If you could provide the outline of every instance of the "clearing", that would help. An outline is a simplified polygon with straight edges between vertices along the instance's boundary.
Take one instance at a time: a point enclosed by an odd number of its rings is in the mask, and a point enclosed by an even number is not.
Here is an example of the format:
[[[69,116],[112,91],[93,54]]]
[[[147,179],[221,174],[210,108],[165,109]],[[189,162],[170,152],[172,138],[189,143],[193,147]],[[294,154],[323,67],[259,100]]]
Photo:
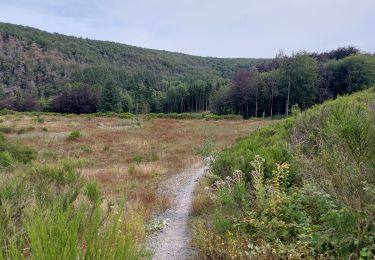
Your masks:
[[[191,194],[194,188],[196,179],[203,173],[206,166],[198,153],[205,153],[207,149],[220,150],[233,143],[236,139],[247,135],[256,129],[270,123],[264,120],[219,120],[215,121],[178,119],[159,119],[147,120],[141,117],[133,119],[123,119],[112,117],[101,117],[46,115],[38,115],[18,114],[1,116],[1,125],[12,129],[6,135],[9,139],[18,141],[38,151],[37,161],[44,163],[54,163],[59,160],[66,159],[80,159],[86,162],[81,174],[86,178],[98,180],[102,187],[106,204],[125,198],[127,212],[126,225],[139,231],[137,239],[145,242],[146,234],[144,224],[157,217],[169,218],[171,222],[167,229],[154,238],[153,247],[158,258],[168,258],[168,252],[189,256],[188,237],[186,226],[191,200]],[[80,132],[75,138],[68,138],[72,131]]]

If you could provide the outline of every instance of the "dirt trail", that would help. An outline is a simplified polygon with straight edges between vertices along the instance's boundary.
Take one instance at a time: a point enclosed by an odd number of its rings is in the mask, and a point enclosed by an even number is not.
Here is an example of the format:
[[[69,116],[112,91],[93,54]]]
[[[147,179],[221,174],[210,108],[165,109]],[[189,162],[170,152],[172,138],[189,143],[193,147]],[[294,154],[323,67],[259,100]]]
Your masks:
[[[149,243],[149,248],[155,252],[154,259],[161,259],[165,260],[172,259],[190,259],[194,257],[195,253],[190,244],[190,236],[188,228],[188,221],[193,194],[193,192],[198,180],[205,172],[208,168],[209,162],[207,161],[203,163],[174,176],[170,179],[162,186],[161,191],[167,191],[175,195],[175,205],[157,218],[161,220],[166,220],[170,223],[163,231],[151,237]]]

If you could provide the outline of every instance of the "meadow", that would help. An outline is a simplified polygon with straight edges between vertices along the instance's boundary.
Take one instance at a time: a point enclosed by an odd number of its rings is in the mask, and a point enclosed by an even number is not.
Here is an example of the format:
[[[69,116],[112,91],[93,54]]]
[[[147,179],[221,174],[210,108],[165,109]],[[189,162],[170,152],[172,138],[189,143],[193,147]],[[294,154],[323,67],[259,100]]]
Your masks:
[[[152,255],[143,248],[147,233],[144,226],[156,215],[171,206],[173,199],[168,193],[159,194],[158,187],[171,176],[201,162],[202,157],[225,148],[241,137],[269,122],[261,120],[221,120],[158,118],[157,116],[127,117],[89,116],[19,113],[11,114],[5,113],[0,118],[0,132],[2,132],[0,162],[1,166],[0,193],[0,201],[2,254],[0,258],[54,258],[61,255],[61,259],[83,257],[89,259],[102,257],[120,259],[125,257],[129,259],[148,258]]]

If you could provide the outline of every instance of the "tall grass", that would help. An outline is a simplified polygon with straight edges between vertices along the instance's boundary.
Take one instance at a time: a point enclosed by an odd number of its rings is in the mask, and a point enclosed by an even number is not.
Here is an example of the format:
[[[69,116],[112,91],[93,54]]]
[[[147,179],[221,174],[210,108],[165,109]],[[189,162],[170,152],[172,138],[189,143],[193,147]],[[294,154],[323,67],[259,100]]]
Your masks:
[[[0,259],[130,259],[149,258],[148,254],[140,246],[137,241],[135,230],[128,228],[124,208],[116,204],[106,205],[103,201],[100,186],[94,182],[87,182],[80,175],[79,169],[85,162],[69,160],[50,165],[41,165],[35,162],[31,162],[33,151],[19,145],[13,144],[2,137],[1,141],[3,153],[14,161],[14,168],[0,174]],[[6,156],[2,156],[2,164]]]

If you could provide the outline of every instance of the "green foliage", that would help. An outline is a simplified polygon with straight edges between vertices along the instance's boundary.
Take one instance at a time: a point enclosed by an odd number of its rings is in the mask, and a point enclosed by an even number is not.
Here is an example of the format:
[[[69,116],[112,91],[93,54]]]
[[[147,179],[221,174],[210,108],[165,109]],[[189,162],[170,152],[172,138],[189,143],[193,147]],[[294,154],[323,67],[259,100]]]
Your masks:
[[[258,131],[219,154],[213,165],[214,173],[222,177],[205,190],[205,195],[213,199],[215,208],[204,211],[194,219],[194,239],[203,256],[210,258],[259,258],[263,259],[278,258],[328,258],[372,258],[375,252],[374,248],[375,178],[375,164],[373,156],[375,152],[375,119],[374,114],[375,90],[371,89],[366,91],[325,103],[303,112],[295,109],[292,117]],[[243,171],[233,171],[239,168]]]
[[[145,119],[149,120],[157,118],[162,118],[183,119],[196,119],[215,120],[241,120],[244,118],[240,115],[216,115],[208,113],[149,113],[145,115]]]
[[[31,126],[27,126],[29,127],[21,127],[21,128],[17,130],[17,134],[23,134],[28,132],[36,130],[35,129],[35,127]]]
[[[72,141],[74,141],[79,139],[83,136],[82,135],[79,131],[73,131],[68,135],[67,140]]]
[[[204,142],[201,147],[195,148],[195,154],[200,155],[204,157],[207,157],[214,156],[216,151],[215,142],[213,136],[209,136]]]
[[[264,59],[228,59],[193,56],[177,53],[139,48],[122,44],[84,39],[49,33],[32,28],[3,23],[0,23],[0,53],[0,69],[3,73],[0,82],[0,108],[13,109],[20,111],[34,111],[38,110],[77,113],[90,113],[98,110],[100,91],[102,103],[99,110],[104,111],[129,111],[139,114],[168,112],[173,113],[212,111],[216,114],[239,114],[247,118],[280,114],[289,114],[290,105],[297,104],[304,110],[314,104],[343,94],[365,89],[375,82],[375,58],[367,54],[360,54],[359,50],[350,46],[321,54],[301,52],[288,56],[281,54],[272,60]],[[18,87],[13,91],[8,91],[15,86],[30,86],[27,91]],[[14,44],[21,47],[14,49]],[[80,85],[85,87],[78,91]]]
[[[0,175],[0,259],[138,259],[147,256],[138,244],[134,241],[132,232],[126,229],[122,223],[123,217],[123,207],[119,206],[118,211],[104,210],[101,204],[101,193],[99,185],[94,182],[87,183],[81,178],[77,167],[82,167],[82,162],[72,161],[64,161],[57,164],[49,165],[29,164],[27,168],[16,169],[8,174]]]
[[[176,98],[186,101],[182,110],[187,110],[187,102],[193,102],[194,110],[191,106],[190,111],[202,111],[207,109],[210,85],[211,80],[228,79],[238,67],[248,67],[262,59],[229,59],[201,57],[163,51],[145,49],[122,44],[84,39],[49,33],[33,28],[1,23],[0,28],[0,44],[3,54],[0,58],[0,70],[4,72],[0,82],[1,89],[7,90],[11,86],[33,86],[31,90],[34,96],[39,98],[43,109],[51,109],[51,97],[61,94],[61,90],[77,83],[87,85],[93,88],[104,85],[111,80],[120,90],[118,98],[122,101],[111,106],[106,102],[102,111],[132,111],[136,113],[161,112],[167,111],[168,104],[176,106],[174,111],[182,112],[177,99],[165,100],[168,83],[179,82],[186,88],[178,88],[181,92],[177,92]],[[26,108],[37,107],[31,99],[26,102],[25,98],[16,99],[10,95],[5,102],[0,102],[0,107],[5,108],[13,107],[16,102],[17,110],[22,111]],[[17,51],[11,46],[14,42],[20,47]],[[187,85],[195,86],[194,90],[186,89]],[[198,83],[203,83],[204,89]],[[37,95],[43,92],[43,97]],[[194,98],[189,97],[194,92]],[[38,63],[34,58],[38,56]],[[25,64],[22,68],[18,64]]]
[[[352,92],[363,90],[371,86],[375,81],[375,60],[373,57],[365,55],[352,55],[340,60],[332,60],[326,64],[326,72],[325,77],[330,79],[329,82],[329,86],[332,90],[335,96],[339,94],[340,95],[347,93],[354,93]]]
[[[97,203],[100,203],[101,199],[101,193],[100,188],[98,184],[99,183],[94,182],[90,182],[86,184],[85,195],[87,196],[91,203],[95,204],[96,205],[100,205]]]
[[[2,133],[6,134],[15,132],[15,129],[12,127],[0,125],[0,133]]]
[[[36,158],[36,153],[32,149],[28,148],[16,143],[12,143],[7,140],[4,136],[0,134],[0,152],[2,153],[4,152],[9,154],[16,162],[25,163],[29,162],[34,159]]]
[[[260,155],[261,157],[265,158],[266,162],[265,168],[266,176],[270,176],[275,163],[282,161],[294,162],[294,156],[291,150],[291,148],[287,141],[287,137],[290,133],[294,121],[293,117],[286,120],[275,123],[269,127],[255,131],[251,136],[238,141],[237,143],[218,154],[212,167],[214,173],[225,178],[227,176],[232,174],[237,169],[247,173],[251,172],[251,166],[249,163],[256,155]],[[292,169],[292,176],[296,172]],[[250,179],[249,174],[245,178]]]
[[[118,112],[116,113],[122,112],[122,104],[120,88],[112,81],[109,81],[104,85],[102,93],[101,108],[102,112]]]
[[[14,165],[14,160],[11,154],[7,151],[4,151],[0,153],[0,169],[3,168],[5,168],[10,167]]]
[[[144,160],[143,156],[137,153],[135,154],[134,154],[132,158],[134,162],[137,162],[135,163],[139,164]]]
[[[37,117],[32,120],[39,123],[44,123],[45,121],[46,120],[38,115]]]

